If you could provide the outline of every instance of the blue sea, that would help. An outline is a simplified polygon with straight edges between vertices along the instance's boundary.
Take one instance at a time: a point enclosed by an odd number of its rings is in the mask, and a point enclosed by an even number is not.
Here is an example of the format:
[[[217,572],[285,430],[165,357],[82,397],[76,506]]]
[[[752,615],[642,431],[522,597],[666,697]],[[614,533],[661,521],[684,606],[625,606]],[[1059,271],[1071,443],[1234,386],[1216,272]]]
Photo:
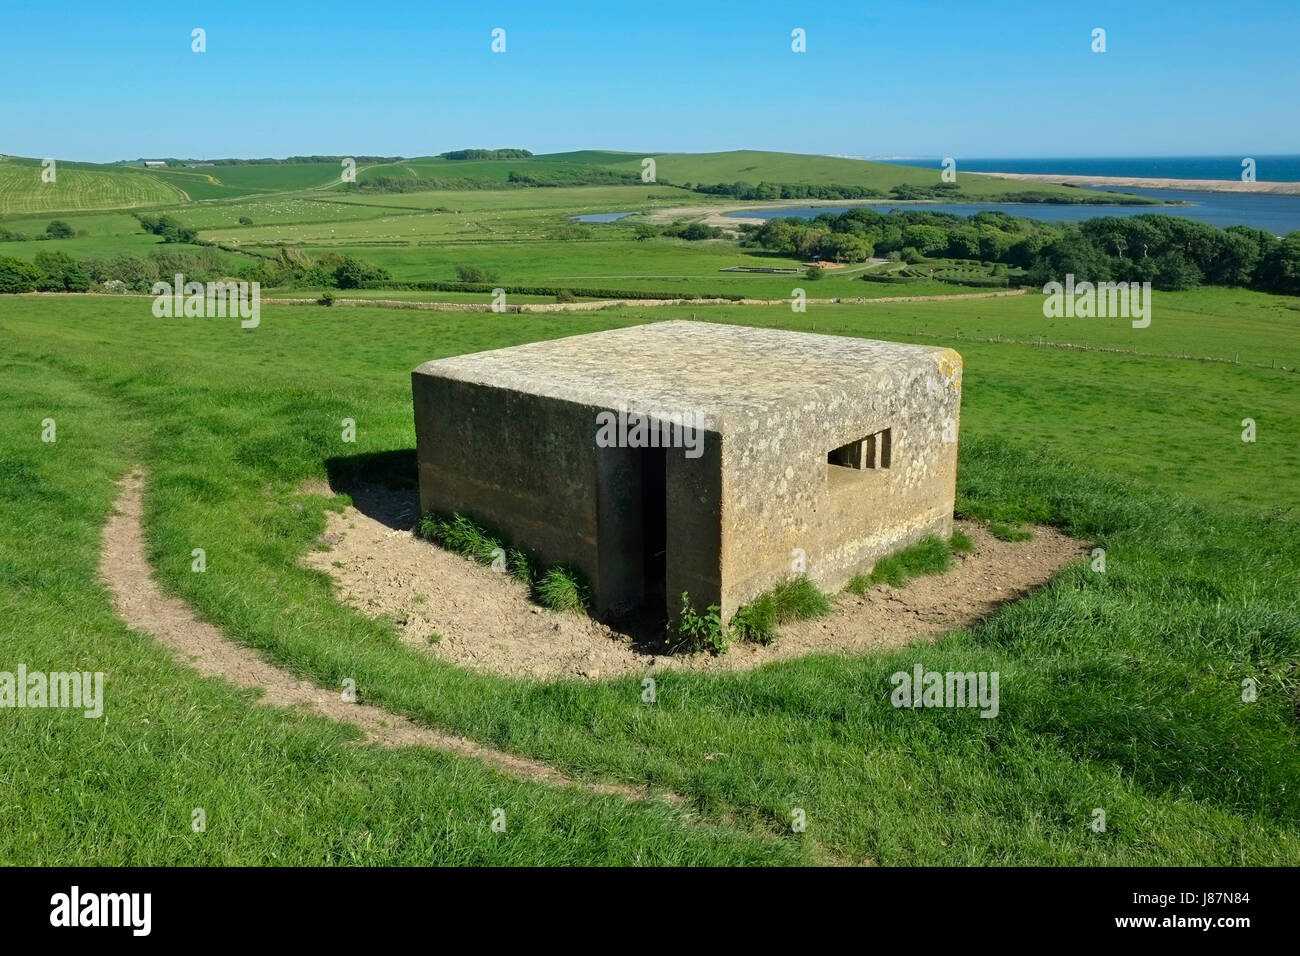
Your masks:
[[[1125,187],[1114,191],[1135,194],[1171,202],[1185,202],[1189,205],[1167,206],[1143,206],[1025,203],[912,203],[866,202],[840,206],[765,208],[753,208],[727,214],[733,218],[811,218],[828,213],[839,213],[861,206],[885,213],[893,211],[931,211],[965,215],[986,211],[1001,211],[1010,215],[1052,222],[1075,222],[1098,217],[1124,217],[1143,214],[1163,214],[1202,221],[1221,228],[1240,224],[1283,236],[1300,229],[1300,196],[1200,192],[1196,191],[1142,189]]]
[[[967,215],[985,211],[1000,211],[1017,216],[1057,222],[1071,222],[1105,216],[1129,216],[1152,213],[1172,215],[1202,221],[1220,228],[1241,224],[1281,236],[1300,230],[1300,196],[1121,187],[1106,187],[1109,191],[1133,194],[1169,202],[1187,203],[1178,207],[1058,204],[958,203],[892,204],[888,202],[854,203],[883,212],[920,209]],[[1242,157],[1156,157],[1152,158],[997,159],[957,160],[957,172],[993,172],[1169,178],[1174,179],[1240,179]],[[1300,155],[1262,156],[1255,156],[1257,181],[1300,181]],[[735,217],[774,218],[778,217],[811,218],[829,212],[843,212],[853,205],[772,209],[754,209],[729,214]],[[942,158],[883,159],[894,164],[941,170]]]
[[[1174,179],[1241,179],[1243,155],[1234,156],[1022,159],[970,159],[956,157],[957,171],[1042,174],[1169,178]],[[1300,155],[1264,155],[1246,154],[1256,162],[1256,181],[1281,182],[1300,182]],[[895,164],[941,169],[942,157],[914,157],[878,160]]]

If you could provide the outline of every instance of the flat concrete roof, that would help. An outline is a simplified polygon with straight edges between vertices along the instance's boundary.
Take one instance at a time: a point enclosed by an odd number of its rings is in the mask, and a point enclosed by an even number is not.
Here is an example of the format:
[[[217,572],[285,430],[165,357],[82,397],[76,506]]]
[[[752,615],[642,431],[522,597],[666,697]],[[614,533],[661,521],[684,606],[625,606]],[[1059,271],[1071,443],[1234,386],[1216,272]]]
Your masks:
[[[597,332],[446,358],[422,364],[414,372],[604,408],[627,407],[631,412],[692,411],[704,413],[717,428],[731,412],[747,416],[783,405],[798,406],[829,394],[860,393],[892,385],[920,368],[938,368],[946,374],[960,376],[961,358],[951,349],[831,335],[678,320]]]

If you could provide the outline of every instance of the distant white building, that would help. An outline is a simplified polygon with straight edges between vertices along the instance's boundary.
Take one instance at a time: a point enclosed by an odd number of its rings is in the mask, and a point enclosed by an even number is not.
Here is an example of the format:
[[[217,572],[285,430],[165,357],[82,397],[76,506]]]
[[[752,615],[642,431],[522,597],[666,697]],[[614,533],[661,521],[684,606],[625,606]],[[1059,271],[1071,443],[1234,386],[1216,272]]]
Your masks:
[[[167,165],[165,161],[143,161],[143,166],[146,168],[166,168]]]

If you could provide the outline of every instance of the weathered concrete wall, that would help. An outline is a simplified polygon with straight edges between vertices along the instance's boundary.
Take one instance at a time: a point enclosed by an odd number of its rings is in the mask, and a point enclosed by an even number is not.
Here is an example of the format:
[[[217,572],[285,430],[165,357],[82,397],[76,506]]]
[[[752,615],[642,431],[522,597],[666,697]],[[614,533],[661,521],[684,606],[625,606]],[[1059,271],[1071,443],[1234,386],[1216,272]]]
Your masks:
[[[950,535],[955,492],[962,358],[952,350],[929,350],[921,360],[867,371],[840,390],[816,392],[795,408],[768,409],[742,420],[732,415],[723,444],[722,547],[724,615],[793,574],[797,548],[805,558],[807,575],[823,589],[835,591],[857,572],[869,570],[877,560],[930,534]],[[830,450],[884,430],[889,429],[889,467],[854,469],[827,464]]]
[[[568,563],[588,576],[595,614],[604,617],[630,612],[646,600],[643,538],[655,530],[644,525],[643,505],[645,449],[597,447],[597,407],[417,372],[412,378],[416,430],[421,512],[461,513],[502,536],[512,545],[535,551],[545,564]],[[686,458],[681,449],[666,449],[658,464],[664,471],[663,506],[649,519],[664,524],[664,592],[653,597],[675,613],[684,590],[704,606],[721,600],[720,539],[720,440],[716,434],[706,434],[701,458]]]
[[[713,604],[721,604],[724,596],[724,575],[722,551],[722,456],[723,442],[717,432],[705,432],[701,457],[688,458],[678,449],[670,449],[667,458],[667,553],[666,604],[669,620],[675,620],[681,606],[681,594],[688,593],[697,609],[702,610]]]
[[[954,501],[962,364],[953,350],[821,335],[679,321],[607,331],[426,363],[413,374],[422,509],[465,513],[550,563],[570,563],[589,575],[597,614],[614,615],[640,603],[662,601],[671,619],[687,591],[698,609],[719,603],[725,615],[792,574],[795,549],[806,555],[806,574],[831,591],[882,557],[928,534],[950,534]],[[633,447],[598,447],[598,412],[620,410],[696,414],[704,429],[702,455],[690,458],[680,447],[656,453]],[[888,429],[888,467],[854,469],[827,464],[832,450]]]
[[[464,514],[505,536],[512,544],[537,551],[546,563],[570,563],[585,570],[596,568],[598,519],[594,444],[591,440],[590,411],[571,403],[550,398],[417,373],[412,376],[421,510]]]

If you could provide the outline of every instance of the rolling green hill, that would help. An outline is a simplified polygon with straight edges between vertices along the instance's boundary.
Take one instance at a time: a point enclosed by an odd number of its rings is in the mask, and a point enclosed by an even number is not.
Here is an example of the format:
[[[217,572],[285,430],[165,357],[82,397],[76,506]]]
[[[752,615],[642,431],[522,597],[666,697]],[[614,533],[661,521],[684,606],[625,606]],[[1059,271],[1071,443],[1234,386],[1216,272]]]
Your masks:
[[[0,214],[12,214],[131,208],[202,200],[229,199],[326,187],[340,182],[342,167],[338,162],[264,163],[187,168],[146,169],[136,165],[105,165],[58,161],[56,182],[42,183],[40,160],[32,158],[0,157]]]
[[[322,187],[340,182],[342,166],[335,162],[258,164],[216,166],[194,169],[170,168],[163,170],[149,170],[146,174],[166,182],[183,191],[193,200],[225,199]]]
[[[583,150],[512,159],[488,160],[449,160],[438,157],[417,158],[369,168],[358,176],[362,183],[382,178],[419,179],[449,184],[459,180],[482,183],[505,183],[524,176],[544,184],[579,184],[593,179],[595,171],[640,179],[643,158],[655,158],[657,181],[663,184],[705,186],[737,183],[861,187],[888,196],[894,187],[909,186],[924,189],[940,185],[938,171],[848,158],[748,150],[692,154],[668,153],[631,153],[596,150]],[[1077,188],[999,179],[985,175],[962,173],[958,167],[959,199],[989,201],[1029,195],[1045,200],[1078,201],[1082,191]],[[1101,194],[1088,194],[1095,202]]]
[[[897,186],[924,188],[940,185],[936,171],[845,158],[758,151],[689,154],[669,153],[627,153],[599,150],[581,150],[515,159],[489,160],[450,160],[437,157],[423,157],[358,167],[358,183],[375,187],[384,179],[395,193],[401,180],[410,182],[412,188],[479,188],[510,184],[556,186],[639,184],[643,160],[647,155],[656,159],[656,179],[661,184],[704,186],[739,183],[858,187],[873,190],[884,198]],[[258,163],[190,168],[145,169],[138,166],[59,162],[57,183],[41,183],[39,159],[9,157],[0,159],[0,214],[116,209],[327,189],[341,185],[341,167],[338,162]],[[1044,200],[1078,201],[1080,189],[999,179],[958,172],[959,199],[988,201],[1029,194]],[[1090,193],[1090,198],[1101,199],[1107,194]]]
[[[459,182],[470,184],[504,184],[520,177],[527,177],[542,185],[565,185],[598,184],[602,181],[615,182],[621,177],[640,176],[640,156],[599,151],[576,152],[533,157],[489,160],[485,159],[450,160],[439,157],[424,157],[373,166],[359,172],[358,179],[362,184],[379,179],[423,180],[448,185]]]
[[[0,161],[0,214],[116,209],[175,202],[186,199],[184,193],[177,187],[137,169],[58,161],[55,166],[55,182],[42,182],[41,160],[5,156]]]
[[[848,158],[761,151],[742,150],[726,152],[690,154],[672,153],[647,154],[655,159],[657,180],[668,183],[706,185],[735,182],[859,186],[887,193],[895,186],[933,187],[940,183],[938,171]],[[994,200],[1012,194],[1032,193],[1069,201],[1076,199],[1081,191],[1077,188],[1038,184],[1031,190],[1025,189],[1027,183],[962,172],[958,164],[957,181],[964,198]],[[614,166],[640,169],[641,157],[626,159]]]

